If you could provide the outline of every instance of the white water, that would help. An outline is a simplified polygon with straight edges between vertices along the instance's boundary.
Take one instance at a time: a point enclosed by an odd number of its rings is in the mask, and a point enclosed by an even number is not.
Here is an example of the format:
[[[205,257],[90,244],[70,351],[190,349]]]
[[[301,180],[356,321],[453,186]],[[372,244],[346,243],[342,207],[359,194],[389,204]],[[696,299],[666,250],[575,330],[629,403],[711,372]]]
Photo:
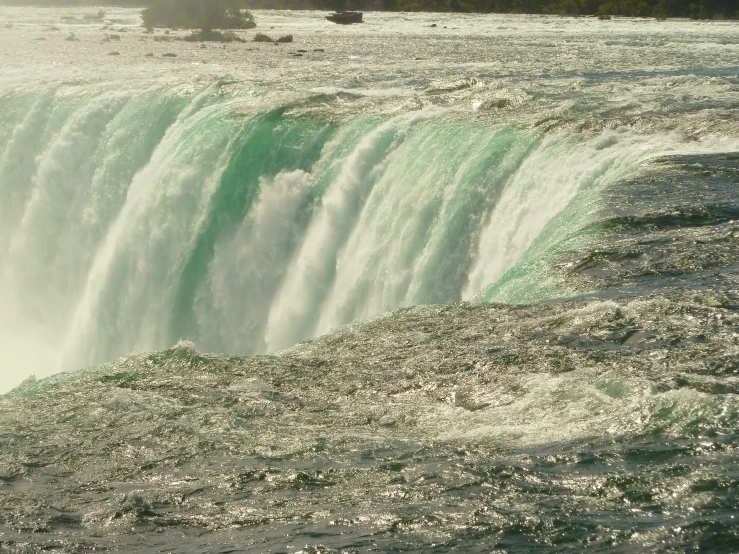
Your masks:
[[[296,60],[272,45],[210,45],[204,50],[191,43],[155,41],[138,29],[134,10],[122,10],[110,29],[76,21],[58,35],[46,30],[64,10],[12,9],[4,15],[17,23],[0,36],[0,51],[11,64],[2,78],[0,117],[0,349],[0,391],[33,373],[39,376],[103,361],[126,353],[166,348],[181,338],[195,339],[200,349],[244,353],[276,351],[354,320],[412,304],[459,301],[482,295],[521,260],[545,254],[587,222],[597,208],[597,190],[638,173],[653,157],[678,152],[732,151],[737,147],[732,119],[719,117],[729,105],[735,85],[722,76],[731,44],[716,52],[710,46],[730,37],[730,24],[707,25],[618,22],[608,29],[596,21],[540,18],[433,16],[451,29],[430,34],[427,15],[382,14],[383,26],[372,23],[356,30],[327,26],[312,14],[257,14],[266,27],[296,26],[300,47],[325,49]],[[673,40],[702,41],[702,49],[679,62],[716,67],[716,75],[676,77],[680,49],[648,41],[665,35]],[[586,77],[597,57],[612,69],[640,71],[644,51],[654,53],[653,75],[627,78]],[[712,108],[659,116],[654,113],[680,96],[682,108],[701,101],[710,90]],[[618,33],[631,36],[635,44],[601,50]],[[498,59],[485,58],[485,44],[495,32]],[[572,200],[587,193],[596,203],[575,211]],[[112,31],[128,33],[112,46],[99,40]],[[270,108],[292,105],[285,116],[270,115]],[[71,28],[81,41],[63,41]],[[161,58],[163,52],[177,50],[177,59]],[[113,61],[106,53],[113,48],[122,54]],[[533,28],[539,33],[536,44],[527,38]]]

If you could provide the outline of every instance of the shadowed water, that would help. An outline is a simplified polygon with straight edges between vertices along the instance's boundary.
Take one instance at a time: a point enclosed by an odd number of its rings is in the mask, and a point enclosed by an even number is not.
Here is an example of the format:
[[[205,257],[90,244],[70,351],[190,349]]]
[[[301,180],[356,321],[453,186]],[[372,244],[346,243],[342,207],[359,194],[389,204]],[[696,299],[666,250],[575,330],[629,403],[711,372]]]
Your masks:
[[[739,419],[737,360],[739,322],[733,258],[725,250],[735,247],[734,222],[723,215],[737,193],[734,157],[664,159],[660,173],[613,188],[608,196],[619,209],[601,211],[600,232],[588,250],[569,251],[560,264],[575,282],[594,291],[580,299],[528,305],[464,304],[410,308],[338,330],[275,357],[235,357],[200,354],[187,342],[166,351],[130,357],[77,374],[26,383],[2,402],[2,484],[6,492],[2,539],[8,548],[33,551],[31,544],[74,550],[93,549],[168,551],[340,552],[565,551],[732,551],[736,541],[736,430]],[[681,211],[682,195],[658,194],[659,185],[674,191],[694,177],[696,167],[710,175],[698,210],[704,217]],[[650,202],[629,193],[647,187],[661,200]],[[680,257],[670,251],[700,240],[703,248],[682,248]],[[642,293],[646,282],[660,293]]]

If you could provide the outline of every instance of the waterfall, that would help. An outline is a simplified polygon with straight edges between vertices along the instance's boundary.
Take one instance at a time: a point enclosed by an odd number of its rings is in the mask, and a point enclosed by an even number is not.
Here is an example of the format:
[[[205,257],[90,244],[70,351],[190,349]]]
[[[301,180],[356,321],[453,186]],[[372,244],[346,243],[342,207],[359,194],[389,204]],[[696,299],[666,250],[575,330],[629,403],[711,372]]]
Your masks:
[[[151,91],[67,93],[60,89],[37,94],[3,96],[0,122],[3,140],[0,155],[0,307],[0,329],[13,367],[2,377],[10,386],[31,372],[41,375],[97,363],[134,351],[162,350],[180,339],[193,339],[200,349],[237,353],[260,353],[280,350],[346,323],[409,305],[496,298],[491,291],[521,260],[542,255],[586,222],[598,206],[573,202],[635,172],[646,159],[665,150],[665,138],[606,132],[589,136],[477,121],[437,108],[391,115],[363,113],[344,119],[290,116],[285,107],[254,108],[242,99],[220,96],[211,87],[195,95]],[[522,293],[516,301],[538,300]]]

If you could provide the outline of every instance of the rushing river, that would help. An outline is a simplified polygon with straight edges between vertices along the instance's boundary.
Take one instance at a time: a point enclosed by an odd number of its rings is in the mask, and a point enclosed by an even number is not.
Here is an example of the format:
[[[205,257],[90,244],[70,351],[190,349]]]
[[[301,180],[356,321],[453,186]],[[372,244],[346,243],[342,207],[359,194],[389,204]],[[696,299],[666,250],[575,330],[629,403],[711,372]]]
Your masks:
[[[145,32],[135,9],[112,8],[98,21],[92,8],[3,8],[0,15],[0,346],[0,534],[0,548],[13,552],[425,552],[739,552],[739,62],[738,23],[522,16],[366,13],[363,25],[335,26],[317,12],[256,12],[257,30],[237,32],[243,43],[184,42],[185,30]],[[251,41],[256,31],[295,39],[279,45]]]

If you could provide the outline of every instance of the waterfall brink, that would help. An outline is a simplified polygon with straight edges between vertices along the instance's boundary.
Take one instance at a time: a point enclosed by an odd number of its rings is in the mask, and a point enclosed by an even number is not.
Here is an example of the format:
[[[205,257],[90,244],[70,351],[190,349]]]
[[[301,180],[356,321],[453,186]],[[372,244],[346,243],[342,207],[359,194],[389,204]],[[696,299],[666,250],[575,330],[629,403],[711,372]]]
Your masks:
[[[598,206],[572,201],[635,173],[645,160],[670,148],[670,137],[605,134],[583,137],[536,129],[482,124],[439,110],[422,110],[393,116],[361,114],[342,122],[286,115],[285,108],[252,109],[237,99],[225,99],[208,89],[196,97],[150,91],[69,96],[53,90],[41,95],[4,96],[0,122],[3,140],[0,155],[0,308],[0,327],[12,367],[3,369],[3,389],[32,372],[43,375],[96,363],[134,351],[162,349],[182,338],[196,340],[200,349],[237,353],[257,353],[280,350],[346,323],[408,305],[492,299],[520,261],[540,257],[586,223]],[[534,301],[529,288],[520,288],[518,296],[507,287],[505,300]]]

